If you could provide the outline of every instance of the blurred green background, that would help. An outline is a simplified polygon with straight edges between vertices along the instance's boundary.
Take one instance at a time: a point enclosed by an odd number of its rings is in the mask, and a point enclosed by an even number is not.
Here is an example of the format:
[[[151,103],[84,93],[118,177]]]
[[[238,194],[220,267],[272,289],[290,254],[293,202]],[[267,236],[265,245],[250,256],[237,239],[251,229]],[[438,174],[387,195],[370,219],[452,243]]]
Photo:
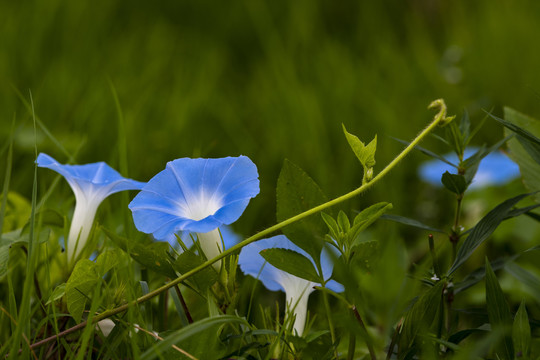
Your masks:
[[[7,142],[13,117],[15,121],[14,164],[11,188],[30,198],[33,170],[33,132],[30,112],[26,104],[31,90],[36,114],[69,154],[76,154],[76,163],[105,161],[118,169],[121,151],[117,110],[111,84],[117,92],[125,120],[129,177],[145,181],[164,168],[167,161],[186,156],[220,157],[246,154],[259,166],[262,193],[251,204],[237,226],[246,235],[275,223],[275,183],[283,161],[286,157],[308,172],[331,198],[359,186],[363,171],[343,138],[341,123],[366,142],[378,133],[377,172],[403,148],[391,136],[411,140],[434,116],[425,107],[435,98],[445,97],[451,115],[468,109],[474,124],[484,116],[482,108],[500,115],[504,104],[536,117],[540,114],[540,49],[537,38],[540,33],[540,1],[524,1],[320,1],[306,0],[172,1],[110,0],[106,1],[2,0],[0,4],[0,137],[2,144],[1,165],[5,163]],[[437,195],[417,179],[416,168],[426,157],[417,152],[368,194],[344,205],[347,210],[359,209],[379,200],[393,202],[397,214],[426,217],[431,210],[426,204]],[[67,163],[68,156],[39,128],[37,148]],[[477,142],[492,144],[503,136],[501,127],[488,120]],[[448,151],[431,139],[422,145],[443,152]],[[55,174],[38,172],[47,181],[40,188],[46,188]],[[452,214],[453,202],[441,209]]]

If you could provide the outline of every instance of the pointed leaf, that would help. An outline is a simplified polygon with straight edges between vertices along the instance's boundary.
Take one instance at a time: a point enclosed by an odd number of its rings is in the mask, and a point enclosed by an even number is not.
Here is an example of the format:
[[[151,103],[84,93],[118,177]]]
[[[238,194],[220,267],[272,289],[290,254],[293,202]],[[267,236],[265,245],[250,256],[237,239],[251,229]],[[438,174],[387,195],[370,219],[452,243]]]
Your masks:
[[[355,239],[359,234],[372,224],[379,218],[387,211],[391,210],[393,207],[392,203],[381,202],[372,205],[365,209],[360,212],[355,218],[349,236],[351,240]]]
[[[286,159],[278,179],[277,190],[277,218],[278,222],[288,219],[327,201],[326,197],[317,184],[300,168]],[[322,248],[324,236],[327,232],[325,223],[319,215],[306,218],[283,228],[283,232],[291,241],[304,250],[317,262],[320,257],[320,253]]]
[[[338,218],[337,218],[339,226],[343,232],[347,233],[350,229],[350,224],[349,220],[347,216],[344,212],[340,210],[338,214]]]
[[[412,306],[405,316],[402,326],[399,344],[400,352],[410,349],[414,342],[419,331],[423,329],[429,328],[435,319],[440,307],[444,288],[446,284],[444,281],[439,281],[432,287],[421,295]]]
[[[358,137],[348,132],[344,124],[342,124],[343,130],[347,140],[353,151],[362,165],[366,168],[374,167],[375,163],[375,154],[377,143],[377,136],[366,146]]]
[[[81,321],[82,316],[87,300],[92,294],[96,285],[100,282],[100,278],[96,270],[96,264],[88,259],[85,259],[78,261],[66,284],[66,299],[68,310],[77,323]]]
[[[522,301],[518,310],[514,318],[512,333],[512,337],[515,354],[516,359],[520,358],[527,359],[530,357],[531,332],[528,315],[525,307],[525,303],[526,302]]]
[[[536,144],[539,136],[540,138],[540,121],[531,117],[525,115],[510,108],[504,108],[505,120],[494,118],[496,120],[503,123],[508,129],[505,129],[505,134],[516,133],[520,135],[508,142],[509,155],[519,166],[525,187],[531,191],[536,191],[540,190],[540,163],[531,156],[536,152],[530,148],[523,144]],[[535,196],[535,202],[540,203],[540,193]]]
[[[380,217],[383,219],[388,220],[411,226],[432,232],[436,232],[445,234],[446,232],[440,229],[434,228],[432,227],[422,223],[416,220],[401,216],[389,214],[385,214]]]
[[[260,254],[266,261],[277,268],[295,276],[317,283],[321,283],[321,279],[318,275],[313,263],[303,255],[292,250],[279,248],[271,248],[260,251]]]
[[[497,328],[501,328],[504,330],[509,330],[512,325],[512,319],[509,307],[499,283],[486,257],[486,303],[489,321],[493,329]],[[512,360],[514,357],[513,345],[511,336],[505,335],[497,347],[497,354],[500,359]]]
[[[476,224],[458,251],[456,258],[448,273],[449,276],[455,271],[467,260],[477,247],[481,245],[495,230],[498,226],[508,215],[514,205],[524,198],[531,194],[522,194],[507,200],[497,206]]]
[[[340,234],[340,230],[338,225],[335,219],[329,215],[321,211],[321,215],[325,223],[327,224],[331,237],[339,241]]]
[[[53,302],[61,298],[65,295],[66,287],[66,283],[61,283],[63,284],[58,285],[51,294],[45,305],[48,305]]]

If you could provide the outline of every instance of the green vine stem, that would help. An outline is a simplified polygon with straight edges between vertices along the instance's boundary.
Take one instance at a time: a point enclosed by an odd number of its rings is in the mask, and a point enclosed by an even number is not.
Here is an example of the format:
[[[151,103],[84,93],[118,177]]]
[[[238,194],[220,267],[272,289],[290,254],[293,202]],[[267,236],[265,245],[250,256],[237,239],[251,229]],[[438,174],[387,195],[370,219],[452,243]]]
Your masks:
[[[414,140],[383,169],[370,181],[350,192],[292,217],[270,227],[250,237],[226,250],[217,256],[196,267],[157,289],[146,294],[132,301],[113,309],[105,311],[91,318],[91,321],[94,323],[125,311],[130,307],[134,306],[147,301],[165,291],[179,284],[195,274],[248,245],[281,229],[286,226],[322,211],[333,206],[357,196],[372,187],[402,161],[414,148],[423,139],[437,126],[443,126],[451,122],[454,117],[446,117],[447,109],[443,99],[439,99],[432,102],[428,107],[430,109],[439,109],[432,122],[416,136]],[[58,338],[69,334],[85,327],[88,322],[84,321],[55,335],[32,344],[29,348],[34,349]]]

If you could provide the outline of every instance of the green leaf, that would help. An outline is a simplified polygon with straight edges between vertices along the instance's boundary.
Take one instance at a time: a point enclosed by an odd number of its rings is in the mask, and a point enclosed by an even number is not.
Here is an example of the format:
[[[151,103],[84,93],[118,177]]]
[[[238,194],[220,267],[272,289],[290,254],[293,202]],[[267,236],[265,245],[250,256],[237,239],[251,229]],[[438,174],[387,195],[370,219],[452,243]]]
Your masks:
[[[530,357],[531,331],[528,317],[524,301],[522,301],[518,310],[515,315],[513,325],[512,333],[512,337],[515,354],[515,358],[522,358],[527,359]]]
[[[286,159],[278,179],[277,190],[277,221],[280,222],[290,218],[323,203],[328,200],[317,184],[300,168]],[[327,232],[325,223],[320,216],[311,216],[283,228],[283,232],[291,241],[304,250],[317,262],[320,260],[320,254],[324,240],[324,236]]]
[[[295,251],[289,249],[275,248],[261,250],[260,255],[269,263],[277,268],[295,276],[314,282],[318,283],[322,282],[312,262],[305,256]]]
[[[505,107],[504,112],[505,120],[492,116],[496,121],[500,122],[506,127],[505,134],[513,132],[520,135],[508,142],[509,155],[519,166],[525,187],[530,191],[536,191],[540,190],[540,163],[531,156],[537,152],[531,150],[532,144],[538,144],[538,138],[540,135],[540,121],[525,115],[513,109]],[[535,200],[538,204],[540,201],[540,194],[536,194]],[[528,143],[530,146],[524,145]]]
[[[342,124],[343,130],[347,140],[353,151],[360,162],[364,168],[372,168],[375,164],[375,154],[377,143],[377,135],[367,146],[356,136],[348,132],[344,124]]]
[[[141,360],[151,360],[157,358],[162,358],[162,355],[170,349],[174,345],[187,340],[187,339],[191,338],[212,327],[226,324],[239,323],[249,326],[249,325],[245,319],[234,316],[227,315],[223,315],[203,319],[174,332],[159,342],[155,343],[138,358]]]
[[[96,270],[100,277],[104,276],[108,271],[116,266],[119,262],[121,255],[120,249],[110,249],[105,251],[98,256],[96,260]]]
[[[432,232],[436,232],[445,234],[446,232],[440,229],[435,228],[422,223],[416,220],[401,216],[397,215],[387,214],[385,214],[380,217],[383,219],[388,220],[411,226]]]
[[[341,235],[340,229],[335,219],[329,215],[321,211],[321,215],[325,223],[327,224],[331,237],[337,240],[338,241],[340,241]]]
[[[77,262],[66,284],[66,299],[68,310],[77,323],[81,321],[82,315],[87,301],[95,287],[99,283],[100,278],[96,270],[96,264],[88,259],[84,259]]]
[[[373,271],[374,264],[378,260],[379,250],[379,241],[369,241],[367,242],[362,242],[354,246],[352,250],[353,255],[352,260],[356,267],[363,270],[367,272]]]
[[[540,299],[540,279],[532,273],[526,270],[517,264],[513,261],[510,261],[505,264],[505,270],[515,278],[527,287],[528,290],[538,299]]]
[[[13,191],[8,191],[7,196],[6,207],[4,212],[3,225],[1,229],[3,233],[9,232],[20,228],[24,226],[28,221],[30,217],[31,211],[31,205],[29,200],[17,193]],[[4,201],[3,200],[3,194],[0,194],[0,202]]]
[[[154,242],[144,244],[124,238],[105,228],[102,228],[103,232],[118,246],[125,251],[136,261],[147,268],[156,272],[172,278],[176,278],[176,274],[172,266],[169,253],[169,244],[165,242]]]
[[[486,257],[486,303],[489,320],[492,328],[501,328],[505,330],[509,330],[512,324],[512,319],[509,307],[496,276]],[[497,354],[501,360],[502,359],[512,360],[514,357],[513,345],[511,336],[505,335],[502,341],[498,343],[497,350]]]
[[[9,261],[9,256],[11,245],[12,244],[3,244],[1,245],[0,246],[0,281],[6,274],[8,269]]]
[[[338,214],[337,221],[341,230],[345,233],[349,232],[349,231],[351,227],[349,220],[347,216],[344,212],[340,210]]]
[[[475,250],[479,246],[491,235],[502,221],[506,219],[512,208],[517,203],[524,198],[531,194],[522,194],[507,200],[497,206],[478,222],[459,249],[455,260],[448,273],[449,276],[458,269],[470,256]]]
[[[46,305],[48,305],[58,300],[64,296],[66,289],[66,283],[62,283],[56,287],[49,297],[49,298],[45,304]]]
[[[405,316],[402,327],[399,343],[400,353],[401,353],[412,347],[420,330],[429,328],[435,320],[436,316],[440,309],[442,301],[443,291],[446,285],[445,281],[439,281],[427,291],[420,296],[412,306]]]
[[[183,275],[187,272],[204,263],[205,261],[202,257],[196,254],[192,250],[187,250],[182,253],[178,256],[176,260],[173,264],[174,269]],[[199,290],[202,294],[206,294],[206,290],[212,286],[218,279],[218,275],[213,267],[207,267],[191,277],[190,280],[198,286]]]
[[[350,233],[350,239],[353,240],[363,231],[373,223],[379,218],[387,211],[391,210],[393,207],[392,203],[381,202],[374,204],[363,210],[355,217]]]
[[[447,170],[442,176],[441,181],[444,186],[450,191],[458,195],[463,194],[467,188],[467,183],[464,176],[456,174],[450,174]]]

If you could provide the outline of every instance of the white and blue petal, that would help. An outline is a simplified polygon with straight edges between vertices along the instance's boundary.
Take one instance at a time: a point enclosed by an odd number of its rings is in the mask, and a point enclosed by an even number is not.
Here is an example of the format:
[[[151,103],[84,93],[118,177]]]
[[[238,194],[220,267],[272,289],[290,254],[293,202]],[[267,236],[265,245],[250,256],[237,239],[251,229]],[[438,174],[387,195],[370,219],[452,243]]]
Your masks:
[[[279,248],[293,250],[310,259],[310,256],[303,250],[290,241],[285,235],[279,235],[269,238],[260,240],[243,247],[240,253],[238,262],[243,273],[259,279],[264,285],[268,289],[272,291],[284,291],[286,296],[286,302],[288,307],[293,310],[295,316],[294,329],[301,336],[305,325],[307,310],[307,303],[309,295],[314,291],[314,286],[321,285],[316,283],[297,277],[275,267],[267,262],[260,254],[260,251],[271,248]],[[333,257],[325,249],[321,254],[321,266],[324,278],[327,279],[331,276],[333,268]],[[325,286],[334,291],[340,292],[344,289],[342,285],[330,279]]]
[[[183,232],[197,233],[203,250],[208,258],[212,258],[219,253],[218,249],[221,249],[221,240],[216,229],[223,225],[229,225],[239,218],[252,198],[259,193],[258,173],[255,164],[246,156],[215,159],[198,159],[182,158],[169,162],[164,170],[153,177],[128,206],[132,211],[135,224],[138,230],[151,234],[158,240],[170,239],[172,234]]]
[[[83,165],[66,165],[58,163],[55,159],[45,153],[40,153],[36,161],[38,166],[53,170],[62,175],[70,185],[74,193],[76,200],[76,204],[68,238],[67,249],[68,264],[72,265],[82,250],[86,242],[92,226],[96,211],[103,200],[110,195],[125,190],[140,190],[145,184],[145,183],[123,178],[119,173],[103,162],[94,163]]]

